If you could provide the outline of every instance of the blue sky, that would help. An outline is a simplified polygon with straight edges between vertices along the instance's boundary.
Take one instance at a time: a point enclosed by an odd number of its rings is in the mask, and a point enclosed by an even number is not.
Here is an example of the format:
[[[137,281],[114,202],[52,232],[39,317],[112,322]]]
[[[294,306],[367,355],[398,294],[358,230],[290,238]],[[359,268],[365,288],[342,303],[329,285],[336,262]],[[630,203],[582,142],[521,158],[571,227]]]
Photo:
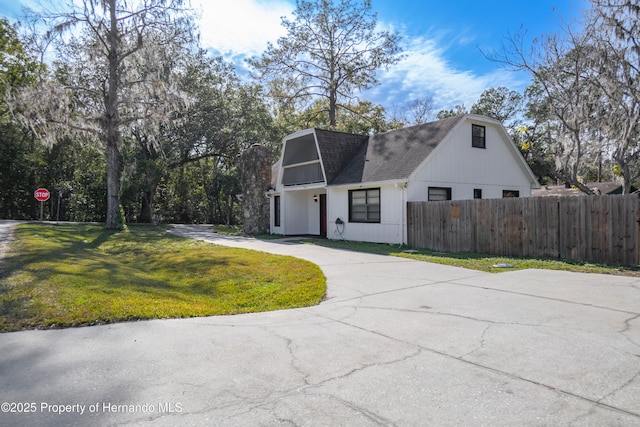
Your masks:
[[[469,109],[484,89],[500,86],[522,91],[530,81],[528,75],[505,70],[501,66],[486,59],[481,52],[498,49],[508,34],[516,31],[522,26],[531,38],[548,33],[558,32],[568,22],[578,19],[587,6],[587,0],[551,0],[523,1],[491,0],[487,2],[456,0],[372,0],[373,9],[378,15],[378,24],[383,28],[399,31],[406,57],[392,69],[378,73],[381,85],[363,94],[363,98],[381,104],[389,111],[404,107],[413,100],[432,96],[438,109],[451,108],[462,103]],[[202,10],[201,30],[203,46],[235,63],[241,75],[246,67],[244,57],[261,55],[269,41],[275,43],[278,37],[285,35],[280,17],[290,15],[295,6],[295,0],[192,0],[192,4]],[[35,0],[1,0],[0,15],[13,21],[20,14],[21,5],[36,4]]]

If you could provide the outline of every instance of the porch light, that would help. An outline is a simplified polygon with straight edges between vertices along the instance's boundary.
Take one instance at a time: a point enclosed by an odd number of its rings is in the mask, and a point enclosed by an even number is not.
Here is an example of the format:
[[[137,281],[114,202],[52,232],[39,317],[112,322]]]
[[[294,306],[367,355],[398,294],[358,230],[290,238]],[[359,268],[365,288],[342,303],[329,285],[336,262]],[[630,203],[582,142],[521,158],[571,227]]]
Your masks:
[[[313,197],[313,201],[317,203],[318,201],[318,195],[314,194]]]

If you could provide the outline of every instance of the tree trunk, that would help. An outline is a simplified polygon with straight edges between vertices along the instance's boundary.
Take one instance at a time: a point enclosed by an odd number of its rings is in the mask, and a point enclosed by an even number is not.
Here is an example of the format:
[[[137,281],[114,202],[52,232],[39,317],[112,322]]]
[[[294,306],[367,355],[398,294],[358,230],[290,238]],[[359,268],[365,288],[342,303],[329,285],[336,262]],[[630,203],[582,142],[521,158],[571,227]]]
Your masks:
[[[330,89],[329,104],[329,121],[330,129],[335,129],[337,123],[336,118],[337,101],[337,97],[336,90],[333,88]]]
[[[625,163],[623,167],[622,166],[623,186],[623,190],[622,194],[631,194],[631,186],[632,182],[631,173],[629,165]]]
[[[118,46],[119,36],[116,15],[116,0],[107,0],[110,17],[110,28],[108,40],[109,47],[108,60],[109,72],[108,85],[104,98],[106,116],[104,117],[103,126],[105,133],[105,140],[107,164],[107,211],[105,229],[117,229],[123,226],[120,222],[120,160],[119,151],[121,136],[118,127],[120,123],[118,100],[119,77],[118,68],[119,61],[118,54]]]
[[[117,229],[121,227],[120,220],[120,158],[116,143],[110,140],[106,142],[107,174],[107,212],[105,226],[106,229]]]
[[[138,222],[143,223],[153,223],[153,203],[154,191],[151,189],[147,189],[142,192],[141,210],[138,218]]]
[[[160,180],[159,173],[147,163],[147,166],[145,172],[145,181],[146,187],[142,192],[141,210],[138,218],[138,222],[145,223],[154,223],[153,210],[153,203],[156,191]],[[154,153],[149,153],[150,158],[154,156]]]

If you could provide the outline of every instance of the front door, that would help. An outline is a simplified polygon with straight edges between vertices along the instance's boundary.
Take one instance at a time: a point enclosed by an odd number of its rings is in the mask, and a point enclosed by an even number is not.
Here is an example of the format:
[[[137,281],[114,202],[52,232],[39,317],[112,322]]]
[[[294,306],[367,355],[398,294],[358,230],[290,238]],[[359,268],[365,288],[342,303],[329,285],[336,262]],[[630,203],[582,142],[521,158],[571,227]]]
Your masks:
[[[326,194],[320,194],[320,238],[327,238],[327,213],[326,198]]]

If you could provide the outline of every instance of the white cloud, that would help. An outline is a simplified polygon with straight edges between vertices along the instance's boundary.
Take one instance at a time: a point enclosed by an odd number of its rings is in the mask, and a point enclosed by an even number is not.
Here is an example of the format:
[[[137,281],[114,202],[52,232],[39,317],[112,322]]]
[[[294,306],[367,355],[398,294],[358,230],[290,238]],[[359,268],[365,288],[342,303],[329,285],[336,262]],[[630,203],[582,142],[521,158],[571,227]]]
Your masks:
[[[213,49],[228,58],[259,55],[265,51],[268,42],[274,43],[280,37],[287,33],[281,23],[281,16],[289,16],[294,9],[293,5],[283,0],[265,2],[258,0],[228,0],[222,1],[201,0],[201,4],[193,3],[203,12],[200,24],[201,42],[204,48]]]
[[[472,45],[474,36],[458,29],[455,35],[431,28],[428,33],[437,34],[433,37],[403,35],[405,58],[389,70],[377,73],[381,84],[365,92],[361,97],[383,105],[388,111],[394,106],[403,106],[416,99],[432,96],[438,109],[451,108],[458,104],[463,104],[469,109],[484,90],[492,87],[503,86],[518,90],[525,84],[514,73],[499,69],[483,74],[454,67],[447,59],[447,50],[462,45]],[[202,46],[233,62],[239,70],[246,68],[245,58],[260,55],[265,51],[268,42],[275,43],[279,37],[286,35],[286,31],[281,24],[281,17],[286,16],[291,19],[295,5],[289,0],[234,0],[226,1],[196,0],[193,5],[203,11],[200,26]],[[406,28],[395,28],[393,24],[379,20],[377,28],[389,30],[399,29],[402,34]]]
[[[514,73],[498,68],[488,73],[480,75],[472,71],[456,69],[446,60],[446,49],[442,47],[441,40],[416,37],[409,40],[405,39],[405,58],[389,70],[378,74],[381,85],[367,92],[379,99],[378,102],[386,106],[407,104],[412,100],[432,96],[439,109],[452,108],[458,104],[464,104],[468,110],[483,91],[492,87],[505,86],[511,89],[519,89],[523,84]]]

